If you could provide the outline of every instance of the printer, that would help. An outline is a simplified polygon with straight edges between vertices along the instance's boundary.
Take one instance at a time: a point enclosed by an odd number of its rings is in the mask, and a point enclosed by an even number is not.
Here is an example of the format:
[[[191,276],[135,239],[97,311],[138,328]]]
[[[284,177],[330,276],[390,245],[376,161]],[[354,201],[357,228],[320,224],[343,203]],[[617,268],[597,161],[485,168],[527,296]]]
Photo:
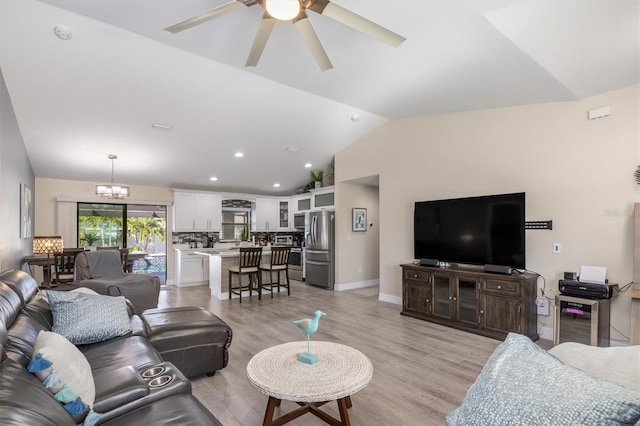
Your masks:
[[[608,299],[612,298],[613,292],[613,285],[587,282],[583,282],[576,280],[561,279],[559,282],[559,292],[564,295],[587,299]]]

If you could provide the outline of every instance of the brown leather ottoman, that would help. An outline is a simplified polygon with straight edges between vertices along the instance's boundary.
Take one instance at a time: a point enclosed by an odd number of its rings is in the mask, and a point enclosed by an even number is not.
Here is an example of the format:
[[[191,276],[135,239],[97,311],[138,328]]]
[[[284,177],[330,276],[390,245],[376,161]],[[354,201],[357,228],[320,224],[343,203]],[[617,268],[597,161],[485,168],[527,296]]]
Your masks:
[[[175,307],[171,308],[148,309],[139,314],[145,325],[149,340],[165,361],[172,362],[186,377],[192,377],[203,374],[213,375],[216,371],[226,367],[228,363],[228,348],[231,344],[232,330],[225,322],[205,309],[198,307]]]

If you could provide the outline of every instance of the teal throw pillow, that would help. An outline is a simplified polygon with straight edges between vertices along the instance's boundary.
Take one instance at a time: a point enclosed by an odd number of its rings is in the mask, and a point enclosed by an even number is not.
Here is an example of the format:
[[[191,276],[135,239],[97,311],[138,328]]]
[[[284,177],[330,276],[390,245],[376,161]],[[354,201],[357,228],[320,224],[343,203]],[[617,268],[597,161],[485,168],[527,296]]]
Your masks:
[[[48,291],[49,304],[53,315],[53,332],[60,334],[76,345],[88,344],[103,341],[127,334],[132,331],[125,298],[121,296],[117,297],[71,292]]]
[[[578,369],[565,364],[542,349],[525,336],[512,333],[496,349],[487,362],[476,381],[469,390],[461,406],[446,415],[446,425],[484,426],[513,425],[539,426],[546,425],[610,425],[633,424],[640,420],[640,393],[610,382],[597,379]]]

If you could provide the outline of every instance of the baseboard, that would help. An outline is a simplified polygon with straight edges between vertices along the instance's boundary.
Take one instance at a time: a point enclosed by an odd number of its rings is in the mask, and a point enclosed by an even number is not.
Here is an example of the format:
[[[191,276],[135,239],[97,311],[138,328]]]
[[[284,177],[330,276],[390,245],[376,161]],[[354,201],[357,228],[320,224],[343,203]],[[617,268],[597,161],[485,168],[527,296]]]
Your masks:
[[[166,285],[174,285],[174,280],[172,279],[167,279],[166,281]]]
[[[388,295],[390,294],[379,293],[379,301],[393,303],[393,304],[402,305],[402,297],[398,296]]]
[[[194,282],[190,283],[182,283],[176,287],[182,288],[185,287],[206,286],[204,285],[208,286],[208,282]]]
[[[370,280],[340,284],[335,284],[334,289],[336,291],[344,291],[362,288],[370,287],[375,286],[379,286],[379,279]]]

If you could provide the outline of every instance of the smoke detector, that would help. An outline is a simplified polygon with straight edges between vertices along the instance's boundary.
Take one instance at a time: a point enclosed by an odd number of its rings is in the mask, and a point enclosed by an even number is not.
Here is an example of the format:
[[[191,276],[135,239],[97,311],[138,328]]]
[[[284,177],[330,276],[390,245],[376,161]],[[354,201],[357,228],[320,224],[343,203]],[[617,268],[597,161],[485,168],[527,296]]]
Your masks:
[[[53,30],[55,35],[60,39],[63,40],[68,40],[72,37],[72,33],[70,29],[64,25],[56,25]]]

